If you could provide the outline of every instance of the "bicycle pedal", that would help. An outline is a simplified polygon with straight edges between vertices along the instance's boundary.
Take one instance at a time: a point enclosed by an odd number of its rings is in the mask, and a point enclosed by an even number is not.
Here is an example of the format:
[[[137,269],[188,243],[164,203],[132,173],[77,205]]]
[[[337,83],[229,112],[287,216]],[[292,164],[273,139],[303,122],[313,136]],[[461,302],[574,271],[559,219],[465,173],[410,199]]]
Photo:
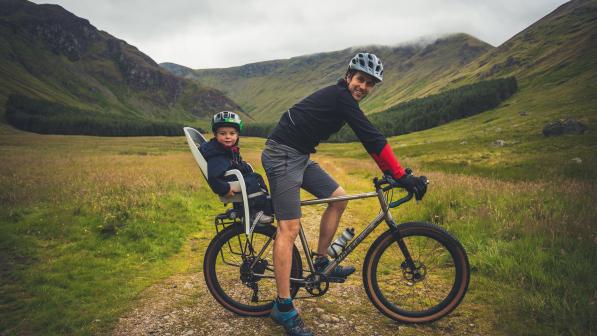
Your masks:
[[[344,283],[346,280],[346,278],[338,277],[328,277],[327,280],[331,283]]]

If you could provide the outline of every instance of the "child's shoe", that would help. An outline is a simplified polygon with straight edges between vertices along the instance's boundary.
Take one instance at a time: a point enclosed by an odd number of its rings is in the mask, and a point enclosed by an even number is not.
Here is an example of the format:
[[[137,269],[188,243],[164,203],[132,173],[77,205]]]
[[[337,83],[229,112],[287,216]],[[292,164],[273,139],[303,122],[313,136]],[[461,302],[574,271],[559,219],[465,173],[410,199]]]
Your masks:
[[[252,223],[255,224],[255,223],[262,224],[268,224],[272,223],[274,219],[273,216],[267,215],[262,211],[259,211],[252,216]]]

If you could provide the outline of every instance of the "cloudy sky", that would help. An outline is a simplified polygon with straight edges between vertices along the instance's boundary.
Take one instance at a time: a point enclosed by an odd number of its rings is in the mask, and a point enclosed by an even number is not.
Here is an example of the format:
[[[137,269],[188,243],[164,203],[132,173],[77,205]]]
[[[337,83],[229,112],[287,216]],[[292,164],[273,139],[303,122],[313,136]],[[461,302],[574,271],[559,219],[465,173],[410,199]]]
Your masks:
[[[566,1],[558,0],[372,0],[367,1],[349,0],[307,0],[295,1],[273,0],[180,0],[158,1],[130,0],[35,0],[36,3],[56,3],[76,15],[87,19],[96,27],[135,46],[158,62],[173,62],[193,68],[229,67],[255,62],[374,44],[395,45],[425,37],[461,32],[467,33],[496,46],[555,9]]]

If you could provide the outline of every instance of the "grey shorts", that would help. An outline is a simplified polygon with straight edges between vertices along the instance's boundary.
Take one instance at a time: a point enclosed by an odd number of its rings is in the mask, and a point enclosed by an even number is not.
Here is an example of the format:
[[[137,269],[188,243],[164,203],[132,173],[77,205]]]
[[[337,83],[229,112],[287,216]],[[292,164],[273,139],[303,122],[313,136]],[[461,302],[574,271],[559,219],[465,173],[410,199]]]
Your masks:
[[[323,198],[330,197],[335,190],[339,187],[339,184],[316,163],[310,159],[308,154],[304,154],[291,147],[280,144],[272,140],[267,140],[266,144],[261,157],[263,166],[269,181],[272,200],[275,214],[278,220],[296,219],[301,218],[300,193],[300,187],[319,198]]]

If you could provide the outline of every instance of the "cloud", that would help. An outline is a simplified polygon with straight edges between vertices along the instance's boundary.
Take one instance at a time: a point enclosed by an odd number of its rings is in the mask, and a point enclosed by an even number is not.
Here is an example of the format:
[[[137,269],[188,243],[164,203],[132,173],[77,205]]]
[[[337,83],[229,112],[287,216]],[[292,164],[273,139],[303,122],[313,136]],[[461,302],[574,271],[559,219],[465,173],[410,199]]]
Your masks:
[[[150,2],[138,0],[105,0],[101,1],[79,0],[53,0],[76,15],[86,18],[99,29],[103,30],[134,45],[158,62],[168,61],[195,68],[227,67],[248,63],[342,49],[357,45],[395,45],[405,41],[412,41],[424,36],[434,36],[462,32],[472,35],[494,45],[498,45],[553,10],[564,1],[560,0],[492,1],[454,0],[450,1],[432,0],[419,1],[387,0],[358,1],[354,0],[314,0],[292,1],[260,0],[205,0],[201,1],[171,0],[164,2]]]

